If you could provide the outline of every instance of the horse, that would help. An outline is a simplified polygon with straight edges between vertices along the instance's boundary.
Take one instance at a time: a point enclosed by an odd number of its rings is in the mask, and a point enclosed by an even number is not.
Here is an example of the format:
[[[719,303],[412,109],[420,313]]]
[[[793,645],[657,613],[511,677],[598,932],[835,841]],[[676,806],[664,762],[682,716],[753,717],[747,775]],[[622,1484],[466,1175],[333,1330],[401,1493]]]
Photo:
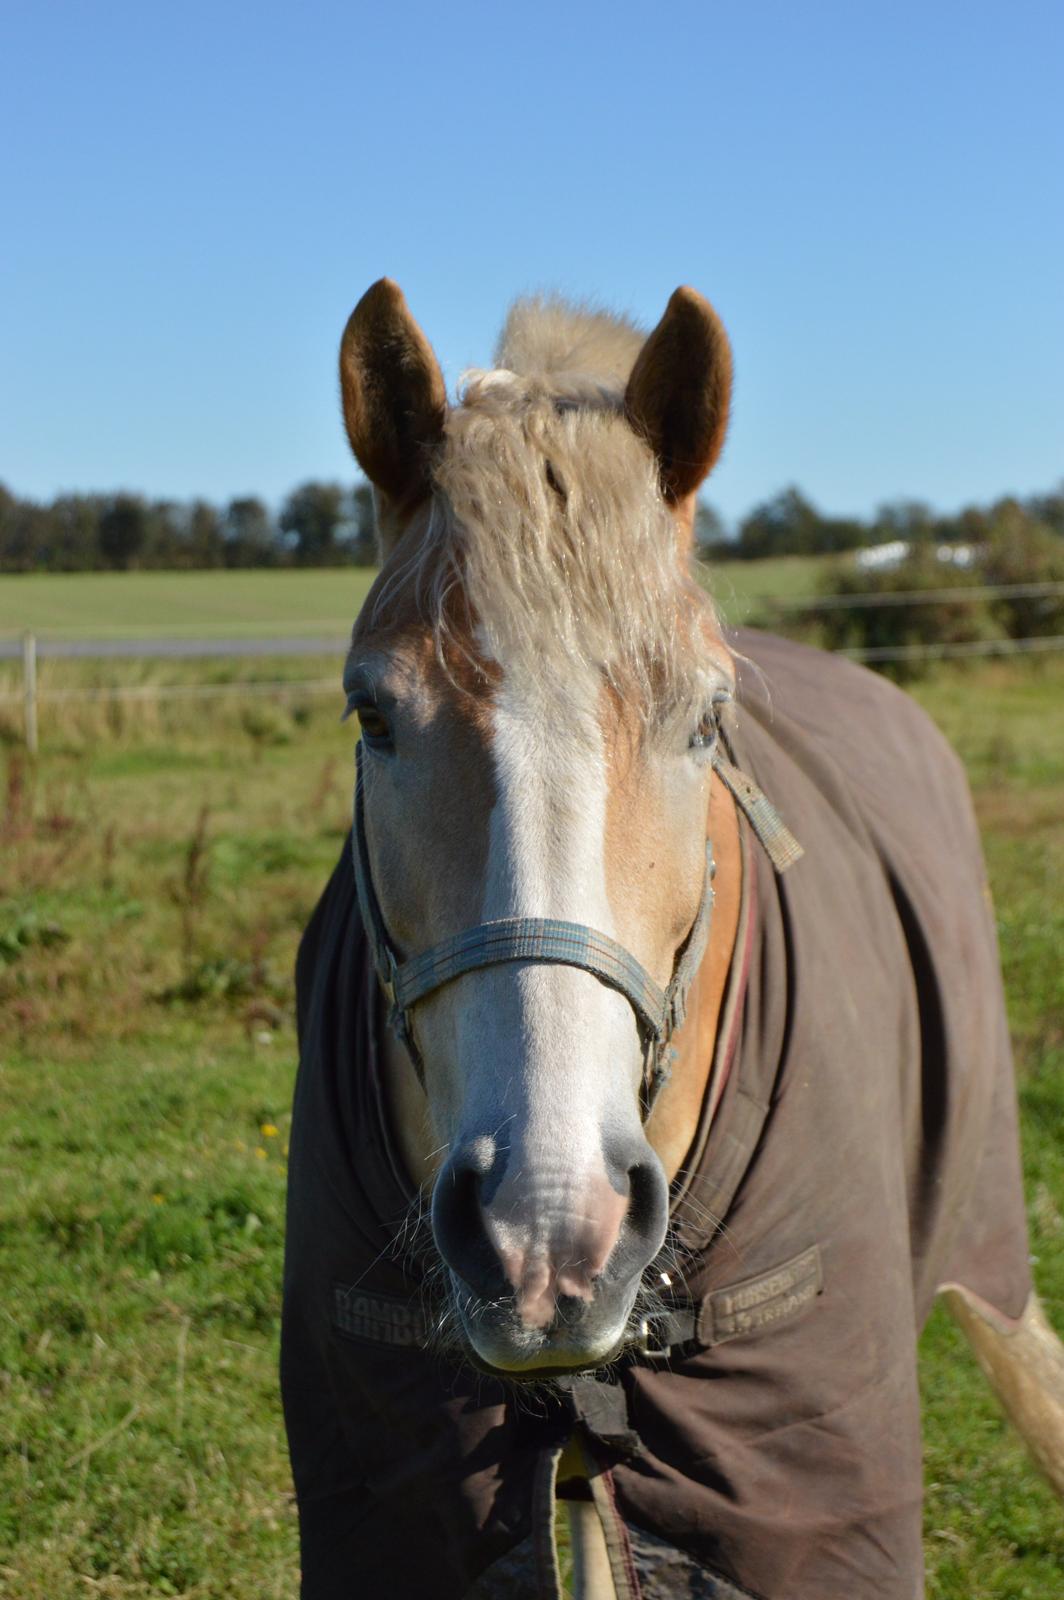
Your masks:
[[[1013,1081],[995,937],[975,823],[960,764],[926,716],[892,684],[843,659],[753,632],[726,632],[691,563],[696,492],[724,445],[733,370],[722,322],[694,289],[678,288],[649,337],[624,318],[549,297],[514,304],[492,368],[468,373],[452,406],[436,358],[395,283],[381,279],[354,308],[340,344],[342,411],[353,452],[374,488],[382,567],[353,629],[344,675],[347,709],[360,723],[352,834],[299,947],[297,1001],[301,1049],[291,1136],[282,1351],[282,1391],[300,1515],[305,1598],[561,1596],[555,1519],[568,1512],[575,1592],[585,1600],[688,1595],[740,1600],[909,1600],[922,1592],[916,1333],[941,1292],[1043,1469],[1064,1493],[1064,1350],[1043,1316],[1029,1276]]]

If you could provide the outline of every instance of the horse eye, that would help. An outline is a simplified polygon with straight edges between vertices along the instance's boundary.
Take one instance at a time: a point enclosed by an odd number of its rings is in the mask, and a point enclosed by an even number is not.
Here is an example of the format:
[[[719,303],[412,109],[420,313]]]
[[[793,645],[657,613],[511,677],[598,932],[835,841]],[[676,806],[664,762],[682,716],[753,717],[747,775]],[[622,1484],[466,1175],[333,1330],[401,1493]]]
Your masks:
[[[701,718],[690,739],[690,748],[697,751],[710,749],[716,742],[719,729],[719,719],[717,709],[713,707],[706,711]]]
[[[390,748],[392,741],[391,730],[387,720],[377,707],[371,703],[360,703],[356,702],[351,707],[358,715],[362,740],[367,747],[380,750]]]
[[[716,745],[725,708],[732,699],[731,693],[723,688],[713,693],[710,704],[704,711],[689,741],[689,748],[696,752],[712,751]]]

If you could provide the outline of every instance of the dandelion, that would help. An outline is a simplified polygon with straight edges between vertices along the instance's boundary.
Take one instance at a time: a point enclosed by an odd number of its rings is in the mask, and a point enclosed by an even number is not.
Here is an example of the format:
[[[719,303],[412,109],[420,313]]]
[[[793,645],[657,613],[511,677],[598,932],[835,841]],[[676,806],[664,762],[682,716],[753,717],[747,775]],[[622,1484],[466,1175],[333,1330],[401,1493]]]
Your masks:
[[[264,1146],[256,1147],[255,1154],[257,1158],[265,1160],[267,1157],[267,1151]]]
[[[152,1195],[152,1203],[157,1206],[163,1204],[165,1199],[164,1194],[157,1192]]]
[[[278,1128],[272,1123],[266,1122],[261,1125],[260,1131],[263,1137],[268,1138],[274,1138],[278,1136]]]

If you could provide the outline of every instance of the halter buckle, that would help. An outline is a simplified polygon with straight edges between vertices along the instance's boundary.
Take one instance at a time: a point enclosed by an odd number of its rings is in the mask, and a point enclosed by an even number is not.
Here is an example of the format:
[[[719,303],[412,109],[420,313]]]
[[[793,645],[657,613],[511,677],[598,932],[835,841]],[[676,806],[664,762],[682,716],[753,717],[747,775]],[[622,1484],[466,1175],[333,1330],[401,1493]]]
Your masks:
[[[639,1319],[637,1336],[632,1347],[642,1359],[649,1362],[666,1362],[670,1359],[673,1347],[671,1343],[665,1341],[665,1330],[657,1330],[649,1317],[644,1316]]]

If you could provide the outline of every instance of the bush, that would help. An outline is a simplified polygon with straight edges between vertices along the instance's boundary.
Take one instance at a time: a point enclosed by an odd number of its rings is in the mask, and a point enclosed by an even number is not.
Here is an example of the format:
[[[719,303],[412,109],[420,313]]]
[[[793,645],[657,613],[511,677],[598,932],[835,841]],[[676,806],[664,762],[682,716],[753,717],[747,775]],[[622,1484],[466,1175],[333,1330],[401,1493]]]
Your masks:
[[[1064,541],[1046,524],[1032,520],[1015,502],[1006,502],[996,513],[991,524],[980,570],[983,582],[997,586],[1044,583],[1064,584]],[[992,608],[1004,631],[1011,639],[1064,635],[1064,595],[1063,591],[1054,595],[1004,597],[992,603]]]
[[[987,581],[980,566],[961,568],[939,560],[933,547],[920,545],[904,560],[892,568],[869,571],[847,565],[832,568],[826,576],[823,593],[826,602],[859,595],[882,595],[886,603],[870,605],[823,604],[807,614],[825,648],[836,650],[903,649],[908,646],[966,643],[1001,638],[1006,630],[985,599],[968,598],[962,591],[981,587]],[[923,591],[956,591],[953,597],[930,601],[915,597]],[[913,593],[911,601],[900,597]]]
[[[988,516],[971,566],[960,566],[940,558],[935,544],[912,543],[908,557],[893,567],[870,571],[847,564],[826,569],[822,592],[825,603],[813,608],[805,618],[809,630],[826,649],[889,650],[1064,635],[1064,593],[1027,595],[967,595],[964,591],[1038,584],[1064,584],[1064,543],[1047,524],[1038,523],[1018,501],[1003,501]],[[887,669],[900,676],[920,671],[919,659],[890,663]],[[838,602],[861,595],[882,596],[885,603],[844,605]],[[920,593],[939,592],[940,598],[924,600]]]

